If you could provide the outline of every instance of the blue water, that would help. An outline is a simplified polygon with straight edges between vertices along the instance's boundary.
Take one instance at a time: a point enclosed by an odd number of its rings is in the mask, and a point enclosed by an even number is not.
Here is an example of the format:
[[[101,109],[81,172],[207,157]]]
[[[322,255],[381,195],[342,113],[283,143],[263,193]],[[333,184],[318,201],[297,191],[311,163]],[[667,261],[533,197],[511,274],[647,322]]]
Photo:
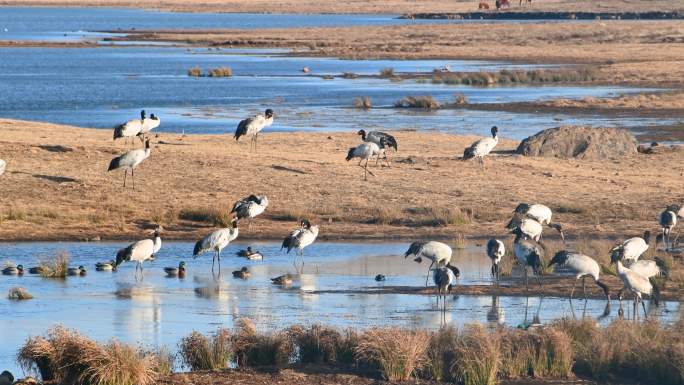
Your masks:
[[[92,33],[99,31],[170,29],[243,29],[354,26],[367,26],[488,22],[524,22],[522,21],[447,20],[417,20],[399,19],[397,14],[264,14],[242,13],[193,13],[115,8],[0,7],[0,40],[26,40],[71,41],[86,39],[97,39],[109,35]]]
[[[409,243],[339,243],[317,242],[306,249],[305,274],[297,277],[290,288],[271,285],[269,278],[293,271],[292,257],[279,250],[279,243],[261,242],[250,244],[265,255],[264,261],[248,261],[233,255],[237,250],[246,247],[245,243],[230,244],[224,251],[222,261],[223,274],[218,281],[212,279],[210,253],[193,260],[190,256],[194,244],[185,242],[164,242],[156,260],[145,264],[144,280],[134,280],[134,264],[124,264],[118,272],[95,272],[95,261],[108,260],[126,243],[36,243],[0,244],[0,266],[9,261],[33,267],[40,260],[63,250],[70,254],[71,266],[84,265],[90,270],[86,277],[69,277],[65,280],[51,280],[28,274],[22,277],[0,276],[0,368],[19,372],[14,359],[15,352],[28,336],[41,334],[57,323],[78,330],[102,342],[113,338],[150,347],[165,345],[174,352],[179,339],[194,330],[209,332],[220,326],[231,327],[238,318],[252,318],[260,329],[282,328],[295,323],[322,323],[335,326],[364,328],[379,325],[438,328],[441,316],[433,296],[404,294],[326,293],[320,290],[348,290],[374,288],[385,285],[423,286],[427,266],[401,257]],[[608,310],[605,300],[576,300],[571,303],[565,298],[467,296],[457,294],[449,299],[447,321],[457,325],[476,322],[514,326],[531,321],[536,317],[544,324],[562,317],[592,317],[604,324],[617,317],[618,302],[614,300]],[[453,263],[463,271],[459,284],[489,283],[489,262],[482,248],[473,245],[455,252]],[[653,314],[666,322],[679,318],[679,302],[666,302]],[[32,300],[16,302],[5,299],[5,294],[13,286],[22,286],[36,297]],[[164,277],[163,266],[177,266],[181,259],[189,263],[186,279]],[[252,277],[245,281],[233,278],[230,272],[246,265],[252,270]],[[379,273],[386,274],[387,281],[379,284],[372,278]],[[631,303],[625,302],[626,316],[630,316]]]
[[[397,72],[423,72],[449,65],[452,71],[492,71],[504,68],[533,68],[529,66],[499,62],[439,60],[343,60],[331,58],[288,57],[279,52],[240,50],[215,50],[148,47],[104,47],[75,49],[55,48],[0,48],[0,117],[43,121],[89,127],[108,128],[137,116],[142,108],[161,117],[162,123],[158,130],[164,132],[209,133],[232,132],[241,118],[269,107],[276,111],[276,120],[270,131],[335,131],[365,128],[437,130],[456,133],[486,133],[492,124],[504,125],[501,135],[512,138],[523,138],[542,129],[556,126],[560,123],[634,127],[667,124],[667,119],[612,119],[596,116],[579,117],[456,110],[429,112],[398,110],[390,108],[397,100],[408,95],[430,95],[442,102],[451,102],[455,93],[462,93],[473,103],[528,101],[558,97],[579,98],[587,96],[602,97],[644,90],[621,87],[548,86],[540,87],[471,87],[365,78],[325,80],[322,76],[351,72],[363,75],[378,74],[381,69],[391,67]],[[195,78],[187,76],[187,70],[196,65],[204,70],[226,65],[232,68],[234,76],[230,78]],[[354,97],[370,96],[375,109],[364,111],[351,108]],[[312,71],[306,75],[301,70],[305,65]]]

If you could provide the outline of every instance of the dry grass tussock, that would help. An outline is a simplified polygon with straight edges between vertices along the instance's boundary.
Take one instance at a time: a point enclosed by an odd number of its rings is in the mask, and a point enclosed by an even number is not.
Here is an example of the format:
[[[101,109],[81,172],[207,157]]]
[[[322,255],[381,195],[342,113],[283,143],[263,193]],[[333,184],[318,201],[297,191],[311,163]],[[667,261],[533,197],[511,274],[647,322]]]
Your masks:
[[[441,106],[439,102],[429,95],[423,96],[407,96],[395,102],[394,105],[395,108],[414,108],[428,110],[432,110],[439,109]]]
[[[35,298],[24,288],[20,287],[14,287],[9,290],[8,295],[8,299],[13,300],[27,300]]]
[[[194,207],[190,208],[183,208],[178,213],[178,219],[211,224],[212,226],[223,227],[228,227],[231,219],[230,209],[225,208],[203,207]]]
[[[194,331],[186,337],[182,339],[179,345],[180,356],[184,365],[194,371],[199,370],[214,370],[227,368],[233,357],[232,341],[230,331],[226,329],[219,329],[210,337]]]
[[[371,371],[379,373],[382,377],[390,381],[408,381],[414,373],[425,365],[425,353],[428,347],[430,336],[426,331],[418,330],[414,331],[391,327],[386,328],[376,328],[365,331],[360,338],[356,352],[358,365]]]
[[[355,351],[358,345],[358,334],[352,329],[342,332],[334,328],[316,324],[310,326],[296,325],[289,328],[288,332],[297,348],[297,356],[295,361],[302,364],[310,363],[327,364],[350,365],[354,363]]]
[[[18,353],[17,360],[24,370],[39,373],[43,381],[56,381],[62,383],[80,385],[147,385],[155,382],[162,368],[168,368],[168,358],[161,357],[157,354],[140,350],[114,340],[104,344],[100,344],[74,331],[60,327],[51,328],[45,337],[30,337]],[[166,365],[161,363],[167,361]]]
[[[595,68],[587,67],[581,67],[577,68],[551,69],[517,70],[512,70],[504,69],[497,72],[451,72],[433,71],[432,82],[437,84],[480,86],[508,85],[519,84],[554,83],[563,82],[567,83],[588,82],[595,80],[597,72]]]
[[[219,67],[210,69],[205,73],[202,72],[201,68],[197,67],[193,67],[188,70],[188,76],[193,77],[230,77],[233,75],[231,67]]]
[[[258,333],[254,324],[250,320],[244,319],[238,320],[237,329],[233,340],[235,359],[238,367],[284,367],[289,364],[294,352],[294,345],[287,331],[282,331],[270,333]]]
[[[367,96],[363,96],[365,97],[356,97],[353,102],[354,107],[358,109],[362,109],[367,110],[373,107],[372,106],[371,98]]]
[[[69,261],[69,256],[68,252],[64,251],[60,251],[54,256],[40,260],[39,263],[40,269],[41,267],[40,273],[42,277],[47,278],[65,279],[67,277],[67,273]]]

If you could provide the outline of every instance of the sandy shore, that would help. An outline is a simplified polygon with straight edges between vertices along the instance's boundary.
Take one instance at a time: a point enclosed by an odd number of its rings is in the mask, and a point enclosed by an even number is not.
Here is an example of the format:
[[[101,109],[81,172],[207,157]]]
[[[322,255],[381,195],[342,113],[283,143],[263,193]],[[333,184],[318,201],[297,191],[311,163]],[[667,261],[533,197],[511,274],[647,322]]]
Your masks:
[[[211,219],[202,220],[203,212],[226,212],[238,198],[254,193],[267,194],[271,203],[266,214],[257,219],[250,230],[243,222],[241,239],[279,239],[295,226],[298,217],[307,217],[322,225],[320,239],[404,239],[479,237],[500,235],[513,207],[522,201],[546,203],[558,213],[554,218],[565,226],[570,237],[621,237],[657,229],[655,218],[665,204],[684,201],[681,179],[684,174],[684,150],[603,161],[562,160],[524,157],[499,154],[491,157],[485,171],[476,163],[459,161],[463,148],[477,138],[434,133],[396,132],[400,150],[391,168],[372,167],[375,176],[363,182],[361,168],[344,160],[348,148],[359,144],[359,137],[351,133],[266,133],[261,136],[259,155],[249,154],[248,143],[235,143],[231,135],[196,135],[184,137],[163,133],[152,139],[152,155],[136,172],[138,190],[121,188],[123,172],[106,172],[110,159],[125,150],[122,142],[112,143],[111,130],[97,130],[21,121],[0,120],[1,157],[8,162],[7,172],[0,178],[1,213],[0,240],[32,240],[139,239],[156,222],[166,227],[165,239],[195,239],[213,229]],[[517,141],[501,140],[498,150],[514,150]],[[190,214],[200,211],[200,220]]]

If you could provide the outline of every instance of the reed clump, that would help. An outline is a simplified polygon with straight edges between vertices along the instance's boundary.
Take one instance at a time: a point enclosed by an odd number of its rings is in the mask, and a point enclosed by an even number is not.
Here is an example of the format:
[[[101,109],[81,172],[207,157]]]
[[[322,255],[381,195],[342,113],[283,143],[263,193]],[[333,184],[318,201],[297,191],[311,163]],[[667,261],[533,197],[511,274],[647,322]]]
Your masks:
[[[210,70],[209,69],[208,76],[211,77],[231,77],[232,75],[232,69],[229,67],[217,67],[219,68],[214,68]]]
[[[209,223],[214,226],[223,227],[228,227],[231,219],[230,210],[213,208],[199,207],[194,207],[192,208],[183,208],[178,213],[178,219],[191,221]]]
[[[223,369],[227,368],[233,357],[233,351],[231,334],[229,330],[225,329],[219,329],[210,336],[207,336],[195,331],[181,340],[179,344],[179,351],[181,359],[184,365],[194,371],[199,370],[210,370]]]
[[[114,341],[102,345],[86,337],[75,331],[58,326],[50,329],[45,337],[30,337],[18,352],[17,361],[21,367],[28,371],[38,371],[43,381],[54,381],[60,383],[79,385],[147,385],[155,382],[159,374],[157,370],[159,366],[157,356],[134,348],[129,345]]]
[[[436,84],[484,86],[520,84],[549,83],[566,82],[571,83],[593,81],[596,77],[596,70],[589,67],[583,67],[579,68],[549,69],[514,70],[504,69],[497,72],[488,72],[484,71],[476,72],[452,72],[434,71],[432,75],[432,82]]]
[[[294,352],[294,345],[288,333],[285,331],[270,333],[258,333],[254,324],[250,320],[243,319],[238,321],[237,328],[233,341],[235,358],[235,361],[238,367],[284,367],[289,364]]]
[[[455,344],[453,348],[453,362],[450,366],[449,373],[450,379],[459,383],[466,385],[492,385],[496,384],[498,370],[500,362],[500,355],[499,342],[497,336],[493,333],[487,332],[482,325],[467,325],[456,337]]]
[[[368,110],[372,108],[372,102],[370,97],[366,96],[362,97],[356,97],[353,102],[354,107],[358,109]]]
[[[432,110],[439,109],[441,106],[439,102],[430,95],[425,95],[421,96],[407,96],[395,102],[394,107],[397,108],[412,108],[428,110]]]
[[[29,300],[34,298],[25,288],[21,287],[14,287],[9,290],[8,295],[8,299],[13,300]]]
[[[65,279],[67,275],[69,259],[69,254],[65,251],[60,251],[55,255],[51,257],[40,260],[39,264],[40,268],[40,273],[42,277],[46,278]]]
[[[202,76],[202,72],[200,68],[198,67],[193,67],[188,70],[188,76],[195,77],[200,77]]]
[[[311,363],[324,364],[337,363],[339,354],[343,345],[343,335],[336,329],[317,324],[306,327],[299,325],[295,325],[289,328],[288,332],[297,348],[296,362],[300,363]]]
[[[383,78],[390,78],[395,76],[394,68],[388,67],[384,68],[382,68],[379,73],[379,76]]]
[[[409,330],[392,327],[385,328],[373,328],[363,333],[356,351],[357,361],[360,367],[379,374],[384,378],[390,381],[406,381],[426,364],[426,352],[430,338],[429,334],[423,330]]]

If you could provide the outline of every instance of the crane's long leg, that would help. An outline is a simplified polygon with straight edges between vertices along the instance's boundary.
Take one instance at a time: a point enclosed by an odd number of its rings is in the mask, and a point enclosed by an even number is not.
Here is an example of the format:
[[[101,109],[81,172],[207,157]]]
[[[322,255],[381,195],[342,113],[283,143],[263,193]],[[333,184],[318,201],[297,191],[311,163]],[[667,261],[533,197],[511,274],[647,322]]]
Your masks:
[[[586,276],[583,276],[582,279],[582,285],[583,289],[584,299],[587,299],[586,288],[586,284],[585,282]]]
[[[570,296],[570,300],[572,300],[573,296],[577,281],[577,279],[573,282],[573,286],[571,290]]]
[[[133,190],[135,190],[134,173],[134,170],[132,167],[131,171],[133,186]]]
[[[426,281],[425,286],[427,287],[428,285],[428,281],[430,270],[435,263],[435,261],[432,261],[432,262],[429,267],[428,270],[426,277]]]
[[[218,274],[220,277],[221,273],[221,250],[218,250],[217,254],[218,266]]]
[[[259,133],[255,134],[254,139],[254,148],[256,154],[258,151],[258,134]]]
[[[123,186],[125,189],[126,185],[127,169],[125,169],[124,179]]]
[[[527,292],[529,290],[528,283],[528,277],[527,266],[524,266],[524,277],[526,289]]]

